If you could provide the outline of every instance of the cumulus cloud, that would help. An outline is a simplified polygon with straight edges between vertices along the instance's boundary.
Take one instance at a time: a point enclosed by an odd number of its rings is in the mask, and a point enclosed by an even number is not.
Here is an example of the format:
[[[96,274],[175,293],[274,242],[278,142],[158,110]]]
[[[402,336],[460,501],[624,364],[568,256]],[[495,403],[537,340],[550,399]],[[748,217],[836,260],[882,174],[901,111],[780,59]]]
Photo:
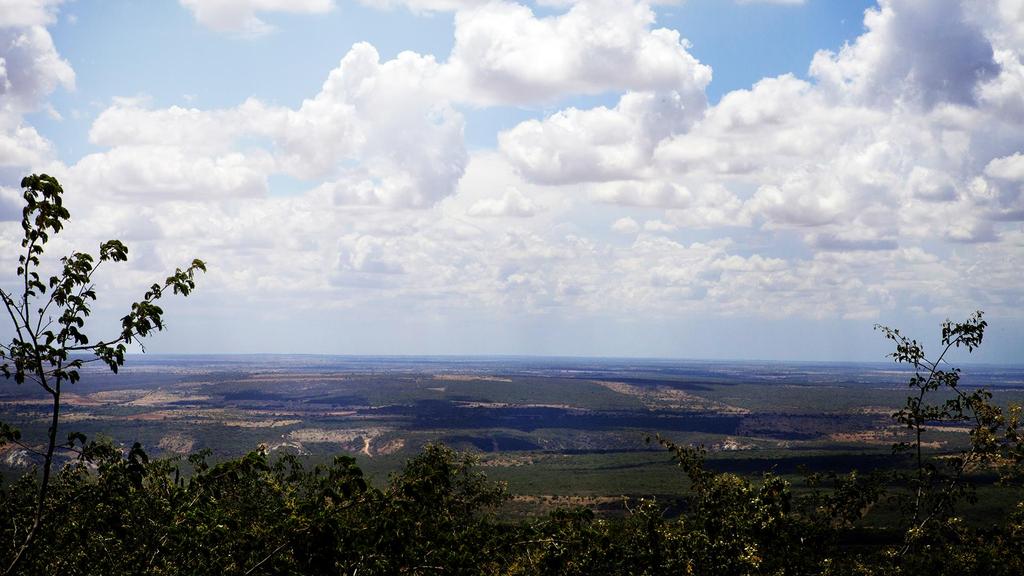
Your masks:
[[[266,106],[254,100],[229,110],[205,111],[177,107],[152,111],[134,104],[113,106],[101,114],[89,135],[94,143],[114,148],[158,146],[166,156],[173,147],[181,158],[202,154],[223,157],[232,151],[248,156],[251,151],[233,149],[246,135],[272,140],[273,165],[260,161],[258,166],[306,180],[321,180],[318,190],[341,204],[427,206],[452,192],[466,165],[462,134],[463,119],[453,106],[457,102],[543,101],[568,95],[615,89],[662,89],[626,94],[614,110],[569,112],[565,124],[581,123],[599,137],[631,130],[636,138],[598,154],[606,161],[603,169],[593,173],[597,179],[621,177],[646,162],[658,138],[685,128],[701,115],[706,103],[703,91],[711,72],[686,52],[685,44],[673,30],[651,30],[655,16],[647,4],[588,0],[574,3],[564,14],[540,18],[522,5],[496,2],[465,9],[456,17],[456,45],[445,63],[409,51],[383,64],[372,46],[357,43],[330,75],[319,93],[294,110]],[[527,169],[532,157],[526,149],[571,144],[571,135],[559,130],[557,117],[506,136],[506,148],[525,151],[518,164]],[[191,6],[200,20],[237,23],[260,9],[280,8],[275,3],[224,2]],[[561,156],[555,166],[533,165],[535,174],[551,173],[551,183],[565,178],[562,171],[591,166],[591,159]],[[537,49],[545,47],[561,62],[556,70],[537,70],[553,59],[537,57]],[[230,163],[247,173],[237,181],[255,182],[251,161]],[[517,86],[515,94],[494,83],[498,76]],[[141,156],[120,151],[118,161]],[[426,3],[420,8],[441,9],[444,3]],[[531,30],[532,38],[521,37],[522,30]],[[590,34],[595,25],[603,31],[600,35]],[[300,8],[319,9],[315,3]],[[488,60],[487,53],[502,61]],[[253,190],[250,186],[228,188]]]
[[[344,251],[339,265],[343,269],[348,269],[356,272],[372,274],[400,274],[404,271],[401,264],[388,257],[387,250],[389,242],[385,240],[371,236],[362,235],[354,238],[344,239],[343,243],[348,245],[347,255]]]
[[[218,110],[204,110],[174,106],[164,109],[150,109],[146,99],[130,98],[115,98],[114,103],[99,114],[90,128],[89,139],[91,143],[101,147],[166,146],[194,150],[200,153],[218,153],[230,150],[237,140],[247,134],[269,133],[272,129],[266,120],[280,120],[284,111],[269,108],[257,100],[251,99],[234,108]]]
[[[647,3],[635,0],[584,0],[574,4],[566,13],[539,18],[525,5],[498,1],[458,12],[455,21],[455,44],[446,66],[451,85],[460,91],[463,100],[484,104],[504,103],[511,104],[550,102],[568,94],[593,94],[614,90],[677,92],[685,103],[698,107],[703,100],[703,89],[711,81],[711,70],[687,52],[687,44],[676,31],[662,28],[652,30],[655,14]]]
[[[499,147],[529,179],[539,182],[554,183],[617,180],[634,176],[650,162],[655,145],[667,136],[684,131],[704,112],[703,96],[686,101],[683,95],[674,91],[665,93],[631,92],[624,95],[614,109],[602,107],[586,110],[571,108],[554,114],[543,120],[529,120],[499,135]]]
[[[694,195],[687,187],[671,182],[645,181],[619,181],[593,186],[591,190],[591,196],[598,201],[626,206],[687,208],[693,204]]]
[[[500,198],[487,198],[479,200],[468,209],[467,214],[474,216],[497,217],[530,217],[536,213],[536,208],[533,202],[515,187],[509,187]]]
[[[395,207],[425,207],[452,193],[466,165],[462,117],[433,89],[438,67],[433,58],[408,52],[382,63],[376,50],[367,43],[356,44],[328,76],[319,93],[296,109],[269,106],[252,99],[230,109],[206,110],[180,108],[150,109],[133,100],[118,101],[99,115],[90,132],[91,142],[112,149],[85,157],[71,171],[89,188],[143,198],[250,196],[266,193],[268,176],[276,172],[320,183],[317,188],[338,204],[385,205]]]
[[[889,105],[897,101],[930,107],[942,103],[970,104],[974,102],[978,84],[999,74],[999,67],[993,58],[993,49],[983,30],[968,17],[971,4],[956,0],[879,0],[879,8],[866,11],[864,21],[867,31],[852,44],[843,47],[838,54],[823,50],[816,54],[809,70],[822,86],[843,96],[878,105]]]
[[[52,161],[54,155],[51,144],[23,119],[25,114],[46,108],[46,98],[58,87],[73,91],[75,84],[75,74],[68,62],[57,52],[52,39],[44,25],[52,21],[58,2],[39,2],[10,1],[0,4],[0,168],[10,168],[12,174],[30,167],[41,167]]]
[[[60,85],[69,90],[74,88],[75,76],[71,67],[56,51],[51,37],[45,28],[38,26],[31,26],[24,28],[0,28],[0,100],[5,111],[14,112],[23,112],[33,110],[41,105],[44,98]]]
[[[997,48],[1018,54],[1024,52],[1024,0],[992,0],[979,9],[970,10],[969,14],[984,30],[986,34]]]
[[[51,143],[39,134],[33,127],[23,124],[18,116],[6,116],[0,113],[0,168],[23,169],[41,166],[50,161],[53,155],[53,149]]]
[[[649,220],[645,222],[643,227],[645,231],[657,233],[667,233],[676,231],[678,229],[675,225],[659,220]]]
[[[414,13],[427,12],[440,12],[453,11],[483,5],[493,0],[358,0],[363,4],[377,8],[384,9],[392,9],[401,6],[406,7]]]
[[[189,10],[199,23],[216,31],[236,33],[251,36],[259,36],[270,32],[274,29],[256,15],[262,12],[280,12],[314,14],[325,13],[334,9],[334,0],[179,0],[181,4]]]
[[[928,201],[942,202],[955,200],[957,196],[957,184],[949,174],[938,170],[915,165],[911,170],[906,180],[907,189],[912,197]]]
[[[709,109],[702,120],[689,131],[660,142],[655,152],[655,162],[670,172],[719,178],[738,177],[754,180],[772,179],[789,174],[796,168],[814,158],[828,158],[831,151],[847,144],[844,139],[856,134],[859,127],[881,121],[885,114],[857,106],[830,103],[812,84],[789,75],[760,80],[750,89],[730,92],[715,106]]]
[[[851,212],[853,207],[848,204],[853,200],[844,190],[841,184],[830,178],[818,178],[816,174],[796,173],[779,186],[769,185],[760,187],[752,198],[748,206],[753,211],[766,218],[770,225],[789,226],[818,226],[831,223]]]
[[[382,204],[396,206],[422,206],[432,204],[453,191],[465,168],[466,160],[462,117],[437,90],[436,79],[439,67],[432,57],[405,52],[382,64],[373,46],[363,43],[355,45],[330,75],[317,97],[304,102],[300,109],[288,112],[276,138],[282,169],[299,177],[338,176],[325,186],[341,203]],[[340,166],[348,159],[360,159],[360,166],[349,168]]]
[[[603,183],[592,186],[589,195],[592,200],[612,205],[665,209],[666,218],[675,226],[684,226],[690,228],[709,228],[719,226],[746,226],[750,224],[749,216],[744,209],[744,203],[726,187],[715,183],[702,183],[696,188],[664,180],[653,179],[648,181],[635,180]]]
[[[624,234],[635,234],[640,230],[640,226],[636,220],[630,217],[624,217],[618,219],[612,223],[611,230],[617,233]]]
[[[25,28],[35,26],[44,26],[53,22],[59,5],[63,3],[63,0],[0,0],[0,28]]]
[[[109,152],[89,155],[81,159],[73,168],[73,182],[80,187],[125,198],[137,198],[141,193],[147,201],[194,199],[214,199],[226,196],[261,196],[267,192],[267,175],[272,162],[268,155],[231,153],[218,156],[195,156],[180,148],[165,146],[136,146],[132,147],[119,147]]]
[[[1022,53],[1013,49],[1014,27],[1000,24],[1018,5],[1008,1],[969,10],[959,1],[886,0],[865,15],[866,32],[837,53],[820,51],[810,65],[811,81],[788,75],[762,80],[749,89],[733,91],[688,123],[644,123],[621,102],[615,109],[563,110],[542,121],[527,121],[500,135],[501,150],[529,181],[563,183],[602,182],[590,188],[591,198],[606,203],[665,209],[665,221],[686,226],[754,225],[766,230],[799,230],[810,248],[830,251],[896,248],[903,241],[913,243],[938,239],[959,242],[987,242],[999,239],[998,222],[1015,219],[1020,210],[1020,187],[1004,178],[1016,165],[1013,154],[1021,149],[1024,103]]]
[[[414,13],[426,13],[455,11],[478,6],[494,2],[496,0],[358,0],[362,4],[380,9],[392,9],[402,6],[407,8]],[[570,7],[577,3],[586,2],[592,0],[534,0],[538,6],[561,8]],[[649,0],[648,5],[677,5],[682,0]],[[766,0],[771,1],[791,2],[794,0]],[[797,4],[805,0],[796,0]]]
[[[1020,317],[1024,160],[1021,54],[1014,27],[948,1],[890,0],[868,14],[867,32],[841,51],[817,55],[808,80],[785,74],[727,94],[713,107],[704,101],[711,70],[694,59],[677,33],[657,28],[647,3],[598,0],[546,3],[565,9],[546,17],[510,2],[407,1],[374,3],[429,11],[455,9],[456,43],[447,61],[409,52],[384,61],[370,44],[354,45],[315,93],[294,107],[251,99],[226,108],[154,107],[142,100],[116,100],[96,118],[88,137],[97,149],[61,174],[76,218],[67,232],[77,243],[111,237],[129,238],[140,258],[129,272],[109,281],[119,287],[151,279],[144,269],[178,264],[196,254],[214,262],[206,288],[239,315],[298,310],[392,313],[411,318],[450,317],[454,313],[523,316],[676,318],[689,313],[785,317],[864,318],[912,306],[929,312],[981,308]],[[23,110],[39,109],[53,89],[73,86],[74,75],[43,37],[21,28],[11,35],[50,59],[5,60],[0,131],[0,162],[34,163],[53,155],[50,144],[22,120]],[[575,94],[619,94],[615,105],[560,110],[518,125],[500,134],[498,150],[466,151],[460,106],[549,103]],[[241,23],[281,4],[244,2]],[[13,215],[14,191],[0,188],[0,221]],[[287,196],[272,194],[275,178],[291,179],[300,190]],[[37,64],[45,82],[27,85],[18,74]],[[1013,11],[1017,3],[998,0],[990,10]],[[9,226],[0,228],[0,246],[13,242]],[[944,33],[951,46],[936,47]],[[946,9],[950,22],[935,20]]]
[[[993,219],[1001,221],[1024,221],[1024,154],[1016,153],[1010,156],[993,159],[985,168],[986,179],[980,177],[971,182],[968,188],[970,194],[977,204],[987,207]]]
[[[848,252],[849,251],[865,251],[892,250],[898,248],[898,243],[892,238],[879,237],[874,230],[861,228],[849,228],[851,229],[828,232],[816,232],[808,234],[806,238],[808,244],[819,250]]]
[[[1001,74],[978,87],[979,100],[988,109],[1002,117],[1012,119],[1018,123],[1024,121],[1024,62],[1022,58],[1024,47],[1020,51],[998,50],[994,53],[994,58],[1001,68]]]
[[[1024,182],[1024,154],[1017,152],[1011,156],[996,158],[990,161],[985,169],[985,174],[993,178],[1016,182]]]
[[[177,107],[162,109],[147,109],[144,100],[118,99],[97,117],[89,133],[90,142],[110,150],[86,155],[70,168],[69,176],[72,187],[87,189],[98,195],[116,196],[123,200],[150,202],[164,200],[213,200],[237,196],[261,196],[267,191],[267,178],[277,164],[268,152],[258,148],[243,152],[235,149],[236,142],[244,136],[268,130],[268,125],[261,122],[279,113],[251,99],[237,108],[207,111]]]

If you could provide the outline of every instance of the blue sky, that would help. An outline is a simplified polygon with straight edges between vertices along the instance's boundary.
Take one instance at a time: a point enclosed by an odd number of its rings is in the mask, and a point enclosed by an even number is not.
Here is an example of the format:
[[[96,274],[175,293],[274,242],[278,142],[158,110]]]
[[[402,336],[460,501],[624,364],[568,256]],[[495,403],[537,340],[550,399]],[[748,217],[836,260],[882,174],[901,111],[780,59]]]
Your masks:
[[[1024,345],[1024,286],[1019,272],[1024,246],[1024,1],[998,0],[979,8],[960,0],[806,1],[737,1],[549,0],[543,4],[470,0],[248,0],[116,1],[2,0],[0,22],[0,218],[0,245],[17,243],[17,180],[33,170],[58,174],[68,191],[74,221],[58,250],[91,245],[109,236],[124,238],[136,255],[125,269],[104,278],[96,331],[113,324],[122,303],[163,272],[197,255],[212,265],[194,300],[169,304],[173,327],[150,347],[162,352],[287,352],[409,354],[550,354],[781,359],[877,360],[886,348],[871,326],[878,321],[933,335],[942,319],[985,309],[994,327],[979,360],[1016,362]]]

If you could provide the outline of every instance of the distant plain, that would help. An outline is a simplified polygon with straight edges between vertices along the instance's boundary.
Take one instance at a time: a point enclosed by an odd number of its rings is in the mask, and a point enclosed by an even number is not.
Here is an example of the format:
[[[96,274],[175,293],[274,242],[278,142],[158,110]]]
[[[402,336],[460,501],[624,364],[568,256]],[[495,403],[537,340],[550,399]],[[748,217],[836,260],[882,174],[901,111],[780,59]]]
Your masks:
[[[649,439],[659,434],[676,442],[706,446],[712,467],[751,476],[770,471],[791,478],[799,489],[803,473],[904,466],[890,447],[904,436],[890,416],[906,401],[909,372],[889,363],[860,364],[493,357],[169,356],[132,356],[120,375],[91,368],[66,392],[61,435],[74,431],[128,445],[137,441],[153,456],[172,457],[209,449],[215,458],[233,457],[260,448],[276,453],[294,453],[314,463],[338,454],[352,454],[372,477],[382,479],[429,442],[442,442],[457,449],[476,452],[488,476],[507,481],[515,498],[508,509],[515,514],[533,514],[557,505],[586,505],[615,514],[631,497],[656,496],[667,502],[681,499],[687,487],[667,452]],[[10,383],[0,388],[0,420],[20,428],[27,443],[44,438],[48,403],[37,388]],[[965,365],[962,386],[989,388],[998,404],[1024,403],[1024,366]],[[968,441],[965,428],[949,427],[931,430],[925,446],[935,452],[954,451]],[[0,465],[9,472],[32,465],[32,454],[11,444],[0,455]]]

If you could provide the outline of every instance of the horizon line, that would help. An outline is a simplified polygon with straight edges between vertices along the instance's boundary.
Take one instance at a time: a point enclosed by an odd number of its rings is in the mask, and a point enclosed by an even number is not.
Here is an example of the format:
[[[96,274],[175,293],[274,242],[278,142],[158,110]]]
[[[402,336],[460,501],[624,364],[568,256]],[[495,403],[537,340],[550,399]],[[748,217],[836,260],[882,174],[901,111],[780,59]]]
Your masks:
[[[836,360],[741,358],[720,358],[641,356],[616,356],[553,354],[474,353],[459,354],[451,353],[417,354],[347,353],[299,352],[205,352],[201,353],[179,352],[130,352],[125,355],[132,358],[159,357],[193,357],[197,358],[236,357],[290,357],[372,359],[434,359],[467,360],[588,360],[669,362],[746,363],[786,364],[884,364],[899,368],[904,366],[893,361],[885,359],[871,360]],[[956,365],[995,366],[1024,368],[1024,362],[974,361],[968,359],[956,361]]]

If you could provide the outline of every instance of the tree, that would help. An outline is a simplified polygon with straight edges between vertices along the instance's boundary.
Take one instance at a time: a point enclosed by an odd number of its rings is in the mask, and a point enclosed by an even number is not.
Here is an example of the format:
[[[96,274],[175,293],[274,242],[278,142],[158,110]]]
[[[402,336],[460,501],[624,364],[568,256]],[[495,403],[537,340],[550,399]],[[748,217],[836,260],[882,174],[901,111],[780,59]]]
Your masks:
[[[897,480],[908,489],[910,495],[904,507],[909,517],[905,540],[895,556],[906,561],[915,559],[914,551],[943,549],[940,538],[953,534],[960,538],[960,519],[955,516],[960,501],[975,499],[970,474],[990,470],[998,470],[1004,482],[1019,478],[1024,457],[1024,437],[1019,433],[1020,407],[1011,405],[1006,411],[992,402],[992,393],[983,388],[968,390],[959,387],[961,370],[948,364],[946,356],[953,349],[964,348],[971,353],[981,345],[987,325],[980,310],[963,322],[944,321],[941,332],[941,351],[937,357],[928,358],[922,343],[906,336],[897,329],[875,325],[897,347],[889,356],[896,362],[907,365],[914,371],[909,380],[910,393],[903,408],[893,415],[894,420],[910,433],[910,439],[893,445],[894,453],[910,453],[915,464],[911,473],[897,476]],[[925,452],[923,439],[928,429],[946,425],[966,425],[969,429],[969,445],[958,453],[930,455]],[[936,573],[939,565],[948,570],[950,562],[936,553],[916,554],[918,561],[913,569]]]
[[[12,324],[14,333],[9,345],[0,344],[0,372],[20,384],[31,382],[43,389],[52,399],[45,450],[40,452],[21,442],[18,431],[6,425],[0,426],[0,442],[15,442],[43,457],[43,462],[33,521],[5,572],[11,574],[32,544],[42,524],[56,448],[75,449],[76,442],[85,443],[82,434],[69,434],[66,443],[58,444],[62,389],[65,384],[73,384],[81,378],[79,371],[88,362],[101,361],[115,374],[124,363],[127,346],[163,329],[163,311],[156,303],[169,290],[187,297],[195,287],[194,274],[207,268],[201,260],[195,260],[185,269],[178,269],[161,283],[154,283],[140,300],[131,304],[129,312],[122,318],[120,331],[108,338],[93,342],[83,330],[96,297],[93,275],[106,262],[124,262],[128,256],[128,248],[118,240],[102,242],[97,258],[85,252],[75,252],[60,259],[59,272],[44,281],[40,274],[42,257],[47,243],[62,230],[70,215],[62,202],[63,189],[54,177],[43,174],[26,176],[21,183],[25,203],[21,223],[23,234],[17,269],[17,288],[9,292],[0,288],[0,295]]]

